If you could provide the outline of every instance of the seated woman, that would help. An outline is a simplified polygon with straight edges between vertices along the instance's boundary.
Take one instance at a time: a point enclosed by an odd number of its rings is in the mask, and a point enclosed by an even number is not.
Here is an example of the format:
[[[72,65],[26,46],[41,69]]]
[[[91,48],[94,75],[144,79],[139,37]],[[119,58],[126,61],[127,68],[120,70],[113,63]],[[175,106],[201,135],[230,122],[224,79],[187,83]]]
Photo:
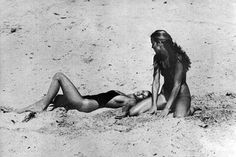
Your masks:
[[[155,55],[153,61],[154,69],[152,89],[152,99],[150,98],[148,99],[149,103],[143,104],[138,104],[131,109],[133,115],[137,115],[144,112],[149,111],[156,114],[158,110],[163,110],[160,116],[163,117],[167,116],[170,112],[174,112],[174,117],[183,117],[191,115],[195,111],[200,108],[190,108],[191,101],[191,97],[189,88],[186,82],[186,74],[189,68],[191,63],[189,58],[183,50],[174,42],[172,40],[171,36],[164,30],[157,30],[151,35],[151,39],[152,47],[156,54]],[[159,94],[158,93],[160,86],[160,73],[164,78],[164,83]]]
[[[53,109],[59,107],[64,107],[68,110],[73,109],[83,112],[91,112],[97,109],[105,107],[112,108],[126,107],[131,108],[139,103],[145,103],[144,99],[151,97],[151,92],[145,90],[139,91],[135,93],[127,95],[119,91],[112,90],[105,93],[101,93],[96,95],[92,95],[82,96],[70,80],[62,73],[57,73],[53,76],[51,84],[47,93],[42,99],[31,105],[21,109],[16,109],[15,112],[20,113],[27,112],[38,113],[43,111],[47,109],[50,104],[53,104]],[[60,88],[62,89],[64,95],[57,95]],[[132,115],[132,113],[129,114]]]

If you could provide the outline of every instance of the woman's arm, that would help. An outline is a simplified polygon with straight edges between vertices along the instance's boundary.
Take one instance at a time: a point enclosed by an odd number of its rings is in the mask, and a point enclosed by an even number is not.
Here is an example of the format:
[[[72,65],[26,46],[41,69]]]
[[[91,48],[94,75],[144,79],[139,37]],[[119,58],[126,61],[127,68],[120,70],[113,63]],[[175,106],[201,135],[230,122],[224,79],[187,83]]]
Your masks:
[[[152,86],[152,104],[151,113],[156,113],[157,109],[157,105],[158,93],[160,86],[160,70],[158,67],[156,70],[155,68],[154,74]]]
[[[133,101],[132,103],[132,101],[124,106],[123,106],[122,110],[123,114],[115,117],[116,119],[120,119],[128,116],[136,116],[147,111],[151,108],[151,99],[150,97],[145,99],[144,99],[141,101],[137,103],[135,102],[137,101]]]
[[[183,66],[181,62],[179,61],[178,60],[176,66],[175,70],[174,83],[174,85],[169,98],[165,107],[163,114],[161,114],[163,117],[167,115],[169,112],[180,90],[181,84],[182,84],[183,72]]]
[[[126,106],[132,106],[136,104],[136,99],[133,98],[133,99],[127,96],[123,95],[119,95],[117,96],[116,96],[112,99],[106,104],[106,107],[112,108],[116,108]]]

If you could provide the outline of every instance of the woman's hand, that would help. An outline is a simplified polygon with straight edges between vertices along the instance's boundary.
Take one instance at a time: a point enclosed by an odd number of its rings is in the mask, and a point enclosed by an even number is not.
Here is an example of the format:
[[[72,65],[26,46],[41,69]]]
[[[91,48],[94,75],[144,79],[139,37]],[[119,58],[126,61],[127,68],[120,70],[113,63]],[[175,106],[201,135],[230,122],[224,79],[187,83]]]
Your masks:
[[[160,118],[164,118],[169,114],[170,110],[167,108],[165,108],[161,113],[159,116]]]

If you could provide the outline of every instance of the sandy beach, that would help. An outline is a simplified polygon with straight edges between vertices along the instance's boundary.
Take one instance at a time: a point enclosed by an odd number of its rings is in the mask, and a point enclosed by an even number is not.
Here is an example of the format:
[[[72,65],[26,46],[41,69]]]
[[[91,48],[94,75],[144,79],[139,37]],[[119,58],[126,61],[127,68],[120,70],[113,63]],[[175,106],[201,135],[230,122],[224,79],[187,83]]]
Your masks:
[[[66,113],[62,108],[37,114],[35,118],[26,123],[22,121],[27,113],[20,114],[0,112],[0,156],[5,157],[52,157],[56,156],[75,157],[176,157],[234,157],[236,144],[236,76],[235,72],[236,66],[236,1],[232,0],[199,1],[175,0],[160,1],[156,0],[123,0],[119,1],[107,0],[40,0],[0,0],[0,108],[19,108],[24,107],[40,99],[47,91],[53,75],[57,72],[63,72],[69,77],[83,95],[99,93],[114,89],[129,93],[144,89],[151,90],[153,68],[152,64],[154,53],[151,47],[150,38],[151,33],[158,29],[164,29],[171,34],[173,39],[185,50],[192,62],[191,68],[187,74],[187,80],[192,96],[192,105],[200,107],[203,111],[197,112],[192,116],[184,118],[174,118],[170,115],[163,119],[146,114],[136,117],[129,117],[116,121],[115,116],[121,113],[121,109],[100,109],[91,113],[83,113],[73,110]]]

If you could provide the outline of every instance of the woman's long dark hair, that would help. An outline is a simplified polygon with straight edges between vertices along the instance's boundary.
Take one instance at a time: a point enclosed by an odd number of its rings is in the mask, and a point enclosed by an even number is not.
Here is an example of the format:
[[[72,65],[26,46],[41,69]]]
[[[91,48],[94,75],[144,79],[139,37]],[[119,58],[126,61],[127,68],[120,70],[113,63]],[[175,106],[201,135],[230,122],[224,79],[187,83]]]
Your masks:
[[[163,44],[164,44],[165,49],[167,50],[168,56],[165,60],[164,67],[161,63],[161,56],[158,56],[157,53],[154,57],[153,63],[154,67],[154,72],[156,72],[156,70],[159,66],[161,70],[162,69],[170,68],[174,67],[177,61],[177,59],[183,64],[185,71],[188,71],[190,67],[191,63],[191,62],[185,51],[183,51],[181,47],[174,42],[173,42],[171,37],[166,31],[162,30],[158,30],[153,33],[152,32],[151,39],[154,41],[158,43],[160,39],[165,40]]]
[[[189,57],[187,56],[186,52],[182,50],[182,48],[178,45],[176,44],[178,43],[173,42],[173,48],[175,52],[181,56],[180,62],[181,61],[186,71],[188,71],[191,66],[191,62]]]

